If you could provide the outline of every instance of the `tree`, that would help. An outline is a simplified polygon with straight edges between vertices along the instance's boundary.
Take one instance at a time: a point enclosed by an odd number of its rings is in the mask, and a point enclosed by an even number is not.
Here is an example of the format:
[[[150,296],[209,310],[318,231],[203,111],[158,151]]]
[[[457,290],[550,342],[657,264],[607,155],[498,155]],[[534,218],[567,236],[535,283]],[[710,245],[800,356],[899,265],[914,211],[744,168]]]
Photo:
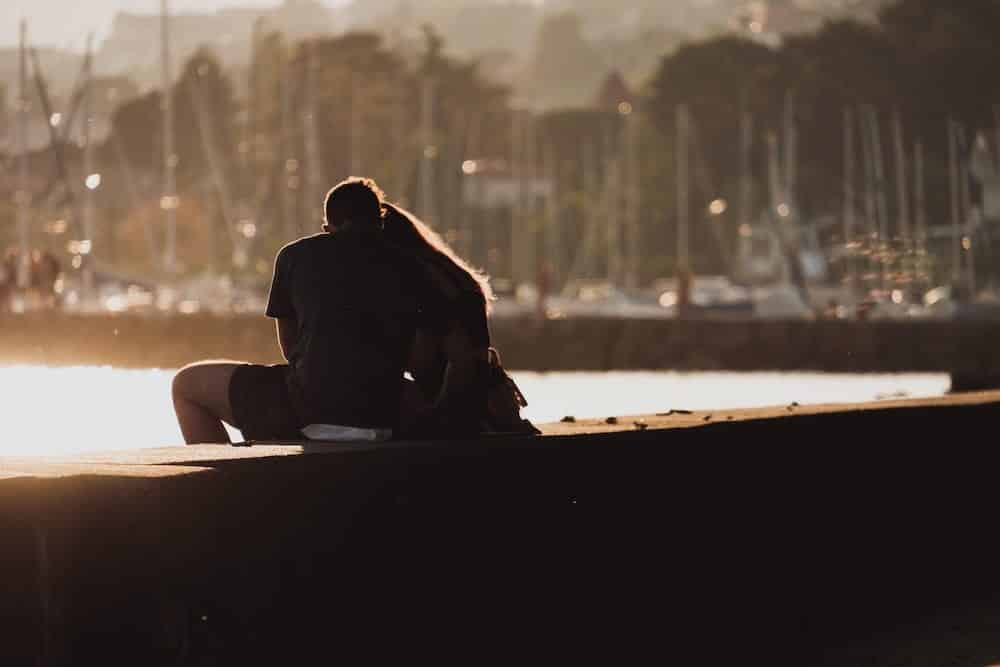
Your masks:
[[[692,260],[697,271],[725,272],[718,232],[730,237],[736,233],[736,217],[730,214],[719,219],[726,226],[721,230],[708,226],[706,212],[710,202],[720,198],[736,203],[739,199],[740,159],[740,119],[743,112],[751,113],[758,128],[775,130],[780,127],[782,97],[782,65],[779,53],[758,43],[736,37],[727,37],[685,45],[663,60],[655,76],[646,86],[640,108],[665,140],[670,152],[660,158],[664,164],[660,169],[671,180],[657,184],[652,192],[644,193],[643,201],[659,201],[668,224],[669,239],[675,237],[676,214],[673,193],[676,174],[673,168],[676,133],[676,112],[679,105],[686,105],[693,120],[692,146],[689,155],[690,208],[689,213]],[[762,166],[767,155],[760,131],[752,163]],[[765,182],[760,176],[765,172],[758,170],[758,181]]]
[[[948,219],[946,120],[951,116],[965,125],[967,138],[994,125],[993,109],[1000,97],[1000,81],[993,72],[1000,56],[995,37],[1000,31],[1000,1],[978,0],[955,4],[920,0],[900,0],[882,9],[878,25],[845,20],[829,22],[815,33],[786,37],[779,48],[772,49],[731,37],[689,44],[663,58],[656,73],[648,83],[643,109],[665,137],[673,135],[674,111],[680,102],[689,106],[697,128],[698,142],[711,171],[714,188],[732,201],[738,174],[739,114],[742,109],[753,113],[756,129],[753,169],[759,194],[767,176],[763,133],[781,128],[782,103],[787,93],[794,94],[796,126],[799,134],[797,203],[806,219],[838,215],[843,205],[843,115],[846,108],[856,116],[860,106],[873,107],[880,125],[887,194],[894,189],[896,176],[891,149],[891,114],[898,112],[903,122],[906,155],[912,155],[913,141],[920,139],[924,144],[928,219],[933,225]],[[705,204],[709,193],[699,190],[698,178],[693,174],[693,211]],[[855,134],[856,187],[861,189],[861,138]],[[890,234],[897,219],[894,196],[887,196]]]
[[[110,142],[119,141],[128,160],[133,167],[152,171],[160,167],[162,151],[162,119],[161,115],[162,99],[160,91],[153,91],[122,104],[112,114]]]
[[[173,90],[177,142],[176,149],[180,161],[178,170],[179,188],[190,187],[212,176],[208,151],[212,150],[204,140],[209,136],[222,162],[223,176],[229,181],[233,180],[235,166],[229,157],[236,155],[235,126],[236,107],[232,83],[211,51],[203,48],[195,52],[185,64]]]

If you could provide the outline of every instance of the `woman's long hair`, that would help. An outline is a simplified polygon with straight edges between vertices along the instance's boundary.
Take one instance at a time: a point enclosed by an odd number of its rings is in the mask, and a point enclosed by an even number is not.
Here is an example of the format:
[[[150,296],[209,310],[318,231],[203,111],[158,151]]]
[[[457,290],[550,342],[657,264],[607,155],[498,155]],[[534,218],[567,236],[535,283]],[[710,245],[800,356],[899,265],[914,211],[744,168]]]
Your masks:
[[[413,254],[424,261],[429,261],[449,275],[463,289],[477,292],[483,297],[488,311],[495,296],[489,282],[488,276],[472,267],[460,257],[439,235],[412,213],[395,204],[385,203],[384,232],[388,242]]]

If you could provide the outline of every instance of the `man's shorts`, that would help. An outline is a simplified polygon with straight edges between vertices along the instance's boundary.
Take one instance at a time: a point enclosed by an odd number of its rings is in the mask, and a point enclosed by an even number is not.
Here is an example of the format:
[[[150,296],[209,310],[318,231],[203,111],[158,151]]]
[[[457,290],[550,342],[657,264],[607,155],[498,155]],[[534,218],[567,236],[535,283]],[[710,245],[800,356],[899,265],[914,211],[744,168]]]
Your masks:
[[[245,364],[237,367],[231,378],[228,390],[228,398],[235,422],[233,426],[241,431],[245,440],[302,440],[301,425],[291,402],[287,381],[290,370],[289,365],[268,365]]]

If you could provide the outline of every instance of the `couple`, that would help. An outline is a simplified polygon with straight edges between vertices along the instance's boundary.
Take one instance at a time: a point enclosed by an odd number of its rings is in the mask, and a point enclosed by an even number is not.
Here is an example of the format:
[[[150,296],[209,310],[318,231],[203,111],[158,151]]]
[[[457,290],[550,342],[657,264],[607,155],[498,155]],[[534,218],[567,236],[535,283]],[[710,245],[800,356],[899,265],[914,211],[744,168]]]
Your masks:
[[[349,178],[336,185],[326,196],[324,232],[289,243],[277,254],[266,314],[276,320],[278,344],[287,364],[268,366],[231,362],[200,362],[181,369],[172,381],[173,404],[186,443],[230,443],[223,421],[240,430],[246,440],[358,439],[467,437],[487,432],[539,433],[518,412],[525,402],[490,344],[487,316],[489,302],[494,298],[486,277],[470,268],[437,235],[411,213],[384,201],[383,193],[371,179]]]

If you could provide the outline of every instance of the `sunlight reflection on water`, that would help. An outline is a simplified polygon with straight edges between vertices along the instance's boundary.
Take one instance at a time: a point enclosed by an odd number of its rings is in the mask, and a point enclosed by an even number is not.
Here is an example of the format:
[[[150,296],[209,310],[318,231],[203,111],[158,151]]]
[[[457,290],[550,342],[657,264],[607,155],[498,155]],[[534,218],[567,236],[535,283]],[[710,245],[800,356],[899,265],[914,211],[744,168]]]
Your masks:
[[[717,409],[782,405],[796,400],[800,404],[867,401],[896,396],[923,397],[942,395],[950,388],[947,374],[841,375],[814,373],[689,373],[667,372],[551,373],[518,372],[513,374],[531,404],[523,414],[538,423],[557,420],[564,416],[595,417],[656,412],[671,409]],[[19,366],[0,368],[0,394],[2,398],[4,435],[0,440],[0,455],[49,455],[113,449],[133,449],[180,444],[181,439],[170,401],[171,370],[126,370],[107,367],[52,368]]]

